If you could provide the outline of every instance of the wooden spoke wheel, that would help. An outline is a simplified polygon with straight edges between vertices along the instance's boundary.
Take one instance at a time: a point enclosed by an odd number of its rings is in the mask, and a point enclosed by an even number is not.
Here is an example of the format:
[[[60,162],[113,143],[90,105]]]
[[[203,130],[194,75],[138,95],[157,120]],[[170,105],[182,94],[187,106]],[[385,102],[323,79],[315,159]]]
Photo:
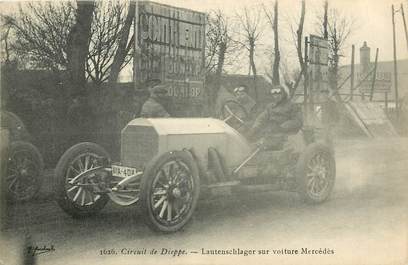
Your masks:
[[[297,167],[297,174],[299,185],[299,192],[305,201],[311,203],[320,203],[326,200],[329,196],[334,186],[336,172],[334,156],[332,150],[324,144],[319,143],[315,143],[308,146],[300,158]]]
[[[182,228],[190,219],[195,209],[199,193],[199,180],[197,167],[191,156],[185,151],[173,152],[163,154],[150,162],[143,175],[140,201],[140,205],[145,221],[149,227],[157,231],[166,232],[175,232]]]
[[[38,193],[41,187],[43,177],[42,176],[44,164],[43,163],[42,157],[37,148],[28,142],[18,141],[11,144],[7,166],[7,172],[5,184],[7,188],[7,195],[11,201],[20,202],[27,201],[35,197]]]
[[[105,205],[109,199],[107,195],[99,192],[98,184],[100,186],[101,178],[100,173],[94,171],[96,167],[101,167],[100,157],[110,158],[104,148],[92,143],[80,143],[72,147],[65,152],[58,163],[55,172],[55,182],[54,187],[56,199],[58,203],[64,211],[74,217],[83,217],[91,215],[101,210]]]

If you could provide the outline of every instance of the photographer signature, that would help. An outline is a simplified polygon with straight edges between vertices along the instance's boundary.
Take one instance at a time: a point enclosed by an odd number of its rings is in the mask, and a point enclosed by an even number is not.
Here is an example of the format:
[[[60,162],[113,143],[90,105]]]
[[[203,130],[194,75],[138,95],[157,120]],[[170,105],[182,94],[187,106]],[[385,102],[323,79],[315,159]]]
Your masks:
[[[41,247],[39,246],[28,246],[27,249],[27,254],[34,256],[37,255],[44,254],[46,253],[55,251],[54,245],[49,246],[45,246],[45,245]]]

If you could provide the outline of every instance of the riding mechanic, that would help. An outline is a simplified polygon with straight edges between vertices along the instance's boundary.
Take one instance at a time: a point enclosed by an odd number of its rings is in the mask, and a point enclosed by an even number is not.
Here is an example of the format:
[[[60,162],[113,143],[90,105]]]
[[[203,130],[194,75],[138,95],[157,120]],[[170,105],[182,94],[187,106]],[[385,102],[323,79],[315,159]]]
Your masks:
[[[144,118],[157,118],[161,117],[164,118],[170,117],[170,115],[164,107],[164,103],[165,97],[168,91],[167,92],[166,86],[158,82],[156,84],[151,87],[149,87],[150,96],[147,100],[143,105],[141,111],[140,116]]]
[[[252,113],[256,104],[255,100],[250,96],[248,95],[247,88],[245,85],[240,85],[234,89],[234,94],[238,103],[240,103],[245,109],[247,113]]]

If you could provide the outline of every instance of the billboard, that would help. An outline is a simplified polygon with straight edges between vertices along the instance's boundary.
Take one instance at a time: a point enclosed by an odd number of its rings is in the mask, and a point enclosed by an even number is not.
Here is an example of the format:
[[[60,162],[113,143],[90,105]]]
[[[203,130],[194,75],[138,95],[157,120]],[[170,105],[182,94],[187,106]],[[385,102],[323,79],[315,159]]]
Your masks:
[[[309,86],[309,93],[310,101],[315,104],[319,104],[325,100],[320,92],[328,90],[328,60],[329,46],[328,41],[321,37],[314,35],[310,35],[309,42],[308,62],[309,64],[308,68]]]
[[[136,84],[143,84],[144,81],[151,79],[159,79],[164,83],[168,85],[168,96],[174,112],[181,116],[184,112],[188,112],[189,106],[193,106],[203,102],[205,98],[204,87],[204,66],[205,32],[206,17],[205,13],[198,12],[186,9],[169,6],[148,1],[138,1],[136,4],[136,26],[135,30],[137,38],[135,45],[134,78]]]
[[[310,87],[312,91],[319,91],[323,90],[328,89],[328,57],[329,47],[328,40],[315,35],[310,35],[308,60],[309,64],[309,79],[311,82],[311,87]]]

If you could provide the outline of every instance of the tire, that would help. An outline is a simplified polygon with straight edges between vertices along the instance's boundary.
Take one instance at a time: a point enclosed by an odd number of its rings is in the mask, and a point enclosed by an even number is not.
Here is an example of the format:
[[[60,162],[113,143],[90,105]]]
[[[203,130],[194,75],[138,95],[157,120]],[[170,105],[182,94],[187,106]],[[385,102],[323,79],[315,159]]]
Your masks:
[[[298,186],[298,192],[303,200],[307,203],[314,204],[318,204],[327,200],[331,193],[334,186],[336,174],[336,168],[333,150],[326,145],[321,143],[313,143],[306,147],[300,157],[296,167],[296,174]]]
[[[184,227],[191,218],[196,206],[200,190],[200,183],[197,165],[190,154],[186,151],[174,151],[157,156],[149,162],[143,175],[141,184],[140,203],[140,211],[145,222],[152,230],[167,233],[175,232]],[[163,215],[166,211],[166,216]]]
[[[74,185],[68,183],[68,179],[74,177],[88,168],[87,164],[91,167],[99,166],[99,162],[92,158],[103,157],[110,159],[109,154],[100,146],[96,144],[88,142],[83,142],[73,146],[64,153],[60,159],[55,169],[54,190],[54,195],[57,202],[64,211],[75,218],[87,217],[93,215],[101,210],[105,206],[109,199],[108,195],[104,194],[96,194],[86,188],[78,187],[74,189]],[[78,197],[81,196],[81,203],[77,202]],[[82,181],[89,181],[86,177]],[[89,202],[85,204],[85,200],[89,200]],[[86,161],[88,156],[88,164]],[[74,166],[74,170],[70,168]],[[80,165],[82,162],[82,169]]]
[[[24,202],[32,199],[37,196],[42,185],[44,164],[43,159],[38,149],[30,143],[22,141],[11,142],[9,151],[6,182],[7,190],[7,197],[9,201],[18,202]]]

